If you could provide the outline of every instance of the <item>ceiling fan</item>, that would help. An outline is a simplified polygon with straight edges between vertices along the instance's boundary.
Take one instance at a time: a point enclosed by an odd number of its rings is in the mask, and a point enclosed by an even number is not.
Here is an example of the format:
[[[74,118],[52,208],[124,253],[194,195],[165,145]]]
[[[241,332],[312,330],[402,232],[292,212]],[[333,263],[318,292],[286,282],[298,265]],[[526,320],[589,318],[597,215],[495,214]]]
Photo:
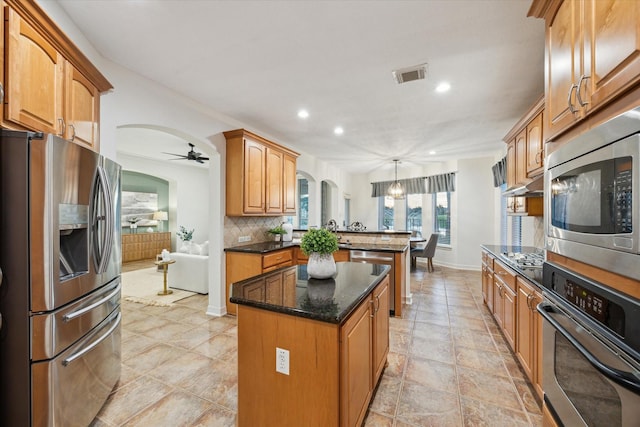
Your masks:
[[[187,144],[191,147],[191,148],[189,152],[185,155],[170,153],[162,152],[165,154],[173,155],[174,156],[178,156],[178,158],[174,159],[168,159],[171,160],[191,160],[195,161],[199,163],[204,163],[205,160],[209,160],[209,157],[207,157],[201,156],[202,153],[194,151],[194,145],[190,143]]]

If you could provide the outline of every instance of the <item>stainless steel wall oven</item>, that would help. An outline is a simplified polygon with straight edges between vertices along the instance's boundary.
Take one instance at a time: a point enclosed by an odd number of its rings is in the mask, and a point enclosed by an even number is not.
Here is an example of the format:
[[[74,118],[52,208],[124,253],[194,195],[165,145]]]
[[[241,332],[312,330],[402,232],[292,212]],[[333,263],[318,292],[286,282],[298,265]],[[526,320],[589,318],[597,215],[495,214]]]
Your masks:
[[[545,181],[545,211],[546,249],[556,253],[640,280],[640,183],[640,108],[627,112],[603,124],[568,142],[549,155],[546,162]]]
[[[543,267],[543,280],[545,300],[537,307],[543,318],[543,387],[545,395],[545,403],[559,422],[566,426],[619,426],[624,427],[637,426],[640,421],[640,302],[608,287],[551,263],[545,263]]]
[[[0,329],[0,424],[15,426],[88,426],[104,403],[120,375],[120,273],[121,265],[120,242],[120,166],[90,150],[51,135],[2,130],[0,136],[0,265],[3,273],[0,288],[0,312],[3,320]]]

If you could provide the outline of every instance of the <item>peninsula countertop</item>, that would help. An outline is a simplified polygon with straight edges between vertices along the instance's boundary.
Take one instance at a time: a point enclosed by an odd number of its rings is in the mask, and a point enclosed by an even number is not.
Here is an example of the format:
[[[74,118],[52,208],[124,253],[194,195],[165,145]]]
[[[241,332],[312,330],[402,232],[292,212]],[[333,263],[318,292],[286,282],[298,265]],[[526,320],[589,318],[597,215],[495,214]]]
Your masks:
[[[283,249],[299,246],[299,243],[287,242],[263,242],[259,243],[230,247],[224,249],[225,252],[238,252],[263,254]],[[368,251],[391,252],[403,252],[408,248],[409,244],[399,244],[365,243],[339,243],[339,249]]]
[[[386,265],[345,262],[337,262],[337,275],[332,279],[321,280],[308,278],[306,265],[301,265],[283,268],[232,284],[231,302],[263,309],[335,324],[342,324],[360,303],[384,278],[391,269]],[[274,297],[267,288],[275,283],[282,283],[282,293]],[[255,291],[264,286],[264,291]]]

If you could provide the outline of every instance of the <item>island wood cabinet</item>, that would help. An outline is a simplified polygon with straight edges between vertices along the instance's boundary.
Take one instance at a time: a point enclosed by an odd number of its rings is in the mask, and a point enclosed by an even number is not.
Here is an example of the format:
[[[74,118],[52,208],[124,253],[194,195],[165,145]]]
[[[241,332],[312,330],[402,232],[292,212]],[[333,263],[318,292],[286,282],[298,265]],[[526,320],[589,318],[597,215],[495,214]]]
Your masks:
[[[335,262],[346,262],[350,261],[350,250],[346,249],[340,249],[332,254]],[[303,264],[308,264],[308,256],[304,254],[302,250],[297,245],[294,249],[294,257],[296,261],[296,265]]]
[[[271,252],[265,254],[237,252],[226,252],[225,256],[226,286],[226,308],[228,314],[237,314],[237,305],[229,301],[231,294],[231,287],[232,283],[247,279],[279,268],[294,265],[293,260],[293,247]]]
[[[148,259],[155,259],[157,255],[161,253],[163,249],[171,250],[171,232],[155,232],[152,233],[122,234],[122,263],[127,262]]]
[[[516,355],[525,373],[529,379],[540,399],[543,397],[542,386],[542,319],[537,311],[536,306],[542,301],[542,297],[541,293],[525,280],[519,276],[516,277],[517,291],[517,306],[516,310],[517,314],[516,326],[517,324],[515,349]]]
[[[296,210],[296,160],[299,154],[243,129],[224,132],[226,140],[226,216],[276,216],[286,214],[294,214]]]
[[[534,0],[527,15],[546,19],[546,57],[545,66],[546,120],[545,140],[553,138],[613,100],[640,81],[640,5],[639,1],[617,0],[604,1],[598,0]]]
[[[23,129],[54,134],[99,152],[99,94],[113,87],[60,31],[34,2],[7,0],[4,9],[5,38],[4,43],[4,97],[3,126],[14,129]]]
[[[324,322],[260,309],[245,305],[238,305],[238,426],[275,425],[289,426],[298,425],[323,427],[328,426],[354,427],[362,425],[374,390],[384,368],[389,347],[388,286],[388,275],[354,310],[342,325]],[[286,348],[290,353],[290,372],[287,376],[265,367],[275,366],[276,356],[274,348]],[[282,406],[282,402],[286,402],[286,410],[273,410]]]

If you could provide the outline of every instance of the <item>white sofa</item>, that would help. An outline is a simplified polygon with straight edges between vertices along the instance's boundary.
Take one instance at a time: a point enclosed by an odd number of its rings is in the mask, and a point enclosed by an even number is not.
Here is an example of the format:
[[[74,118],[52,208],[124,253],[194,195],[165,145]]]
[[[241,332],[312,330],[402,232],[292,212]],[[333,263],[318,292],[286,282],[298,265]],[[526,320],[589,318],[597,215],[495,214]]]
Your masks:
[[[179,252],[172,252],[169,257],[177,262],[169,265],[168,270],[168,286],[172,288],[185,290],[202,294],[208,294],[209,290],[209,274],[208,265],[209,259],[208,255],[198,255]]]

